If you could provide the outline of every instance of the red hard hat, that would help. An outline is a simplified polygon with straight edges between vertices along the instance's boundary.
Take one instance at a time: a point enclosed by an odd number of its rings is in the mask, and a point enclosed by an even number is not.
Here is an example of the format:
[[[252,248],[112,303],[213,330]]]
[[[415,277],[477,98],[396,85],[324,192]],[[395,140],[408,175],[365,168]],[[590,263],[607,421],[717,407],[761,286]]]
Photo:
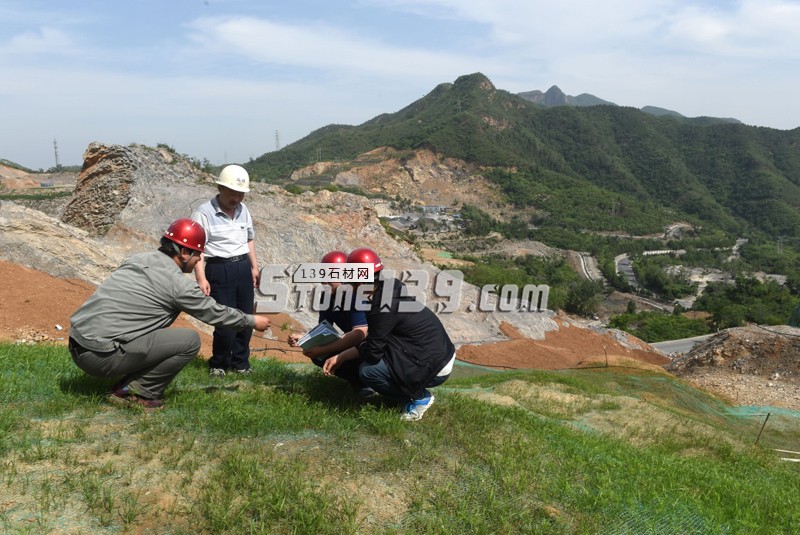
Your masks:
[[[327,253],[321,258],[321,263],[345,263],[347,260],[347,254],[342,251],[335,250]]]
[[[381,261],[377,254],[372,249],[366,248],[359,248],[352,251],[347,257],[347,263],[370,263],[374,265],[374,273],[380,272],[383,268]]]
[[[186,218],[175,220],[164,233],[164,237],[179,245],[203,253],[206,239],[205,231],[202,226],[194,220]]]

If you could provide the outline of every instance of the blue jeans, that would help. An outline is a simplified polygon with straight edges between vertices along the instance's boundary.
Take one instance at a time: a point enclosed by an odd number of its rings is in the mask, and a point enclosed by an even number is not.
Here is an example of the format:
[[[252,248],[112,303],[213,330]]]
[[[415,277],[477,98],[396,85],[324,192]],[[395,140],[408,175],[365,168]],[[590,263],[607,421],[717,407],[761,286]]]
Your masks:
[[[375,364],[362,364],[359,369],[359,375],[363,383],[385,397],[402,402],[412,401],[408,397],[394,380],[388,367],[385,362],[382,360]],[[429,397],[431,394],[427,388],[431,388],[441,385],[449,378],[449,375],[437,376],[433,377],[426,386],[423,397]]]

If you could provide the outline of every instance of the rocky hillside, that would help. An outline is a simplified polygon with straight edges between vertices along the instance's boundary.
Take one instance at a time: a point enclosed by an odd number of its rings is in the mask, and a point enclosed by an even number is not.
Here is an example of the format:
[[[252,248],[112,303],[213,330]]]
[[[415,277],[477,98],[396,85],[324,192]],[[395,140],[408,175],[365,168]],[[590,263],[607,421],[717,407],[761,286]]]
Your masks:
[[[292,180],[299,183],[314,181],[358,188],[369,193],[409,200],[426,205],[459,206],[466,204],[478,206],[486,211],[500,215],[502,211],[497,207],[504,203],[497,186],[484,178],[479,167],[455,158],[447,158],[424,149],[412,151],[398,151],[389,147],[382,147],[360,155],[351,161],[340,162],[319,162],[296,170],[291,176]]]
[[[774,326],[768,327],[750,326],[743,328],[731,329],[721,332],[694,348],[687,354],[675,359],[664,369],[685,378],[698,386],[721,393],[735,403],[751,405],[774,405],[800,410],[800,329],[787,326]]]
[[[172,220],[190,215],[193,209],[216,193],[213,177],[192,167],[169,151],[134,145],[126,147],[93,143],[85,152],[85,162],[77,183],[74,196],[66,207],[61,221],[31,209],[5,202],[0,211],[0,259],[39,269],[61,277],[79,278],[97,283],[127,255],[156,247],[158,237]],[[276,186],[253,183],[253,190],[245,200],[255,220],[257,254],[261,264],[296,264],[317,260],[329,249],[351,250],[360,246],[369,246],[379,251],[386,265],[397,270],[425,269],[433,282],[438,270],[420,259],[407,244],[397,242],[385,233],[369,200],[352,194],[324,191],[294,195]],[[558,327],[552,312],[484,312],[473,310],[478,293],[476,288],[465,284],[458,312],[441,316],[454,340],[460,344],[508,340],[501,330],[501,322],[511,325],[527,338],[540,339]],[[314,324],[315,318],[309,311],[296,311],[296,319],[306,325]],[[437,306],[429,291],[432,306]]]

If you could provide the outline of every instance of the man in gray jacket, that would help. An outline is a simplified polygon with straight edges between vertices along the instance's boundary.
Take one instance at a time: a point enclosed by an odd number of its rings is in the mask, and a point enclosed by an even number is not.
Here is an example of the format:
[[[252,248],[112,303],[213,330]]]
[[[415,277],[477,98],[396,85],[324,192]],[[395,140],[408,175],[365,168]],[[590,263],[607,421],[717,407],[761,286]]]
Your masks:
[[[163,392],[173,379],[198,353],[201,345],[198,333],[192,329],[168,328],[182,311],[206,323],[240,329],[266,330],[271,322],[268,318],[244,313],[239,310],[221,305],[203,293],[194,280],[183,275],[193,271],[204,249],[205,235],[203,228],[192,219],[180,219],[171,224],[163,236],[158,251],[138,254],[129,258],[100,285],[93,294],[70,318],[69,349],[75,364],[89,375],[100,377],[123,377],[113,388],[109,398],[113,403],[143,406],[147,411],[163,408]]]

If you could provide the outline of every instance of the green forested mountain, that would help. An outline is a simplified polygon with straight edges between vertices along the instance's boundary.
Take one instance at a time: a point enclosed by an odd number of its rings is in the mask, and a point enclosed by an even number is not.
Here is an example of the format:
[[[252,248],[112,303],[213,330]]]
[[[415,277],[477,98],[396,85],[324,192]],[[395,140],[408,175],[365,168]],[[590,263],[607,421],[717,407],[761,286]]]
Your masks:
[[[513,94],[495,88],[483,74],[471,74],[438,86],[423,98],[394,113],[380,115],[358,126],[329,125],[276,152],[268,153],[245,164],[257,180],[283,182],[293,170],[320,159],[345,161],[377,147],[390,146],[400,150],[425,148],[487,167],[486,175],[501,185],[511,205],[528,210],[537,226],[647,233],[660,231],[668,223],[682,219],[731,233],[800,237],[800,127],[788,132],[707,118],[695,119],[650,115],[634,108],[615,106],[571,107],[541,107]]]

